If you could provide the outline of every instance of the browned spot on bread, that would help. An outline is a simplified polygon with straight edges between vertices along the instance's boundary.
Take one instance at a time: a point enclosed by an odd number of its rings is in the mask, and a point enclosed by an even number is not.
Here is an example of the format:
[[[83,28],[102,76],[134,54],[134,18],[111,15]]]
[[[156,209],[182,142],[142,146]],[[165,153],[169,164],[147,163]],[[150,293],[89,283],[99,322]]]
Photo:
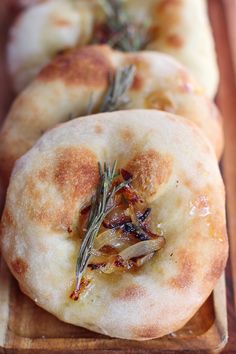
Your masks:
[[[148,61],[139,54],[128,54],[126,59],[127,61],[127,65],[135,65],[137,73],[138,72],[143,73],[147,73],[149,70],[150,65]]]
[[[62,228],[66,229],[67,226],[71,225],[73,216],[73,209],[69,210],[70,200],[68,196],[68,201],[62,202],[59,208],[56,206],[55,202],[51,196],[50,198],[50,193],[46,194],[44,188],[42,191],[35,177],[34,178],[30,177],[26,182],[26,187],[24,192],[28,201],[27,210],[30,219],[35,221],[36,223],[44,225],[49,226],[53,229],[58,230]],[[50,186],[51,177],[47,180],[48,181],[44,180],[47,186]]]
[[[192,180],[186,177],[181,180],[183,185],[190,190],[194,190],[194,185]]]
[[[71,22],[65,19],[61,18],[54,18],[54,25],[58,26],[59,27],[67,27],[71,25]]]
[[[133,328],[133,331],[136,337],[139,338],[154,338],[158,336],[159,334],[159,330],[157,324],[153,325],[144,325],[141,327]]]
[[[102,126],[103,125],[101,125],[97,123],[95,126],[95,131],[98,135],[99,134],[103,133],[103,129],[104,130]]]
[[[11,213],[8,208],[5,208],[2,218],[2,224],[10,225],[8,226],[14,225],[15,221],[14,223],[14,219]]]
[[[34,201],[33,200],[37,202],[40,201],[40,200],[43,196],[42,190],[39,187],[38,189],[38,184],[36,179],[31,177],[29,177],[26,183],[26,191],[30,191],[30,196],[32,199],[30,200]],[[40,182],[41,181],[43,180],[39,178]]]
[[[168,35],[166,39],[167,43],[171,46],[176,48],[180,48],[183,47],[184,43],[184,41],[182,37],[176,34],[170,34],[172,35]]]
[[[11,265],[13,272],[20,276],[23,276],[26,272],[28,268],[28,264],[21,258],[20,257],[16,258],[12,263],[11,261]]]
[[[146,108],[150,109],[154,109],[166,111],[174,113],[176,110],[177,109],[176,104],[173,100],[173,99],[168,92],[160,90],[157,90],[152,92],[146,97],[145,104]]]
[[[173,161],[171,156],[167,155],[162,155],[153,149],[149,149],[149,150],[142,152],[137,153],[134,157],[128,164],[126,168],[133,176],[133,184],[135,188],[136,188],[146,195],[146,197],[150,197],[154,195],[158,190],[159,186],[165,183],[169,180],[172,170]]]
[[[49,81],[58,79],[63,81],[67,84],[76,85],[80,84],[89,87],[97,88],[98,87],[106,87],[109,82],[109,74],[114,70],[111,62],[108,58],[107,51],[110,50],[106,47],[101,47],[91,46],[73,50],[58,56],[47,66],[42,70],[39,76],[40,80]]]
[[[145,288],[144,288],[139,285],[133,284],[124,289],[115,296],[118,298],[122,301],[131,301],[139,299],[144,298],[146,294],[146,292]]]
[[[224,218],[222,214],[218,212],[213,212],[213,213],[207,216],[208,228],[209,237],[210,237],[218,241],[223,243],[227,242],[227,233],[225,225]]]
[[[127,128],[126,128],[122,130],[121,131],[121,138],[126,142],[132,141],[134,137],[134,133],[131,129]]]
[[[173,30],[181,21],[181,9],[183,2],[183,0],[162,0],[161,2],[157,4],[156,8],[155,9],[157,17],[161,16],[161,22],[160,26],[161,31],[161,35],[168,35],[170,30],[169,29],[169,25],[171,25],[171,29]]]
[[[26,187],[24,191],[24,196],[28,202],[27,209],[28,216],[38,223],[49,226],[54,230],[67,229],[72,223],[74,219],[76,210],[78,203],[90,198],[98,183],[99,176],[98,171],[98,167],[96,155],[92,151],[85,147],[72,147],[60,148],[56,151],[54,159],[49,162],[45,161],[45,165],[33,176],[29,176],[26,182]],[[56,202],[54,193],[59,194]],[[55,192],[49,193],[54,188]]]
[[[152,41],[153,39],[153,41],[159,38],[161,34],[161,27],[158,25],[154,25],[150,27],[149,31],[149,35]]]
[[[96,156],[92,151],[87,148],[66,147],[68,148],[58,149],[57,154],[57,163],[55,169],[54,175],[54,179],[55,183],[62,194],[66,195],[67,198],[71,199],[78,198],[82,198],[86,195],[90,195],[98,183],[99,176],[98,173],[98,164]]]
[[[142,76],[140,74],[136,73],[134,79],[131,89],[136,90],[138,91],[142,89],[144,85],[144,80]]]
[[[42,181],[46,180],[46,178],[47,180],[49,176],[49,172],[48,168],[44,168],[40,170],[39,170],[37,174],[37,178]]]
[[[216,257],[212,263],[211,270],[207,273],[206,277],[207,281],[213,282],[220,278],[221,274],[222,274],[226,264],[226,257],[222,257],[222,253],[217,257]]]
[[[176,262],[178,269],[178,274],[170,280],[170,284],[172,288],[182,289],[191,286],[193,280],[196,267],[196,261],[194,255],[194,254],[189,251],[182,249],[175,253]]]

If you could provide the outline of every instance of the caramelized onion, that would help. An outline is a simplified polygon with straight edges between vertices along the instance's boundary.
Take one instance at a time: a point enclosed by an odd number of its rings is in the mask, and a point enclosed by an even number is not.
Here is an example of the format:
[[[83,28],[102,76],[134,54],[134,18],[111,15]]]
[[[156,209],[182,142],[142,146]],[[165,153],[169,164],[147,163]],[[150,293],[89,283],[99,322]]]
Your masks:
[[[154,252],[152,252],[145,256],[139,257],[133,260],[135,264],[137,267],[141,267],[141,266],[152,258],[154,254]]]
[[[97,249],[93,248],[91,252],[91,255],[95,257],[98,257],[103,255],[102,252]]]
[[[140,198],[138,196],[134,189],[128,185],[122,189],[122,192],[124,196],[130,205],[133,205],[138,202],[142,202]]]
[[[96,250],[100,250],[103,246],[107,246],[107,245],[115,248],[122,247],[126,247],[127,245],[127,240],[122,239],[119,234],[116,230],[115,230],[110,229],[103,232],[95,239],[95,243],[94,245]]]
[[[165,242],[163,237],[158,237],[158,238],[154,240],[150,240],[139,242],[133,245],[128,247],[119,253],[119,254],[124,260],[128,260],[133,258],[147,255],[160,249],[164,246],[164,242]]]
[[[122,170],[120,172],[122,176],[125,181],[131,180],[133,176],[132,175],[131,173],[124,169],[120,169]]]
[[[111,257],[106,266],[101,269],[102,272],[108,274],[110,274],[114,272],[121,271],[125,271],[123,270],[128,269],[133,266],[129,264],[129,262],[123,260],[123,258],[119,255],[114,256],[116,257]]]
[[[102,225],[106,228],[112,229],[121,227],[122,226],[126,223],[131,221],[130,217],[123,214],[115,219],[111,219],[111,221],[104,220]]]
[[[142,212],[142,214],[138,216],[138,218],[141,223],[145,221],[150,214],[151,212],[151,208],[147,208],[144,212],[143,214]]]
[[[136,225],[132,223],[126,223],[123,228],[126,233],[133,235],[141,241],[145,241],[150,239],[149,235],[139,226]]]

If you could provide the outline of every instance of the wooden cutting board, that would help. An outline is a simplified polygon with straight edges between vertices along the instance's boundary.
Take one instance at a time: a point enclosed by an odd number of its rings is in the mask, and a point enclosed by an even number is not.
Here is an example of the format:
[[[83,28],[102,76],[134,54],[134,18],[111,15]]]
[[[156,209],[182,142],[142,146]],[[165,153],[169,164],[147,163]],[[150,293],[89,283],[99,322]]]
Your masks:
[[[141,342],[129,341],[114,339],[63,323],[37,306],[33,302],[20,292],[16,282],[11,276],[3,261],[1,261],[0,270],[0,353],[50,353],[104,353],[105,349],[116,353],[143,353],[162,353],[168,351],[168,353],[187,352],[191,353],[218,352],[226,345],[228,335],[224,277],[221,278],[217,286],[209,298],[198,312],[184,328],[177,332],[156,340]],[[209,0],[209,8],[217,46],[221,76],[221,83],[217,101],[224,115],[226,143],[225,153],[223,161],[223,173],[225,177],[228,196],[227,206],[228,210],[229,230],[233,247],[236,245],[232,237],[236,229],[234,215],[236,216],[236,120],[236,107],[235,86],[232,63],[228,64],[229,56],[232,58],[227,40],[226,15],[234,19],[231,12],[233,0]],[[1,55],[0,72],[0,121],[5,114],[13,97],[5,68],[4,49],[6,33],[12,18],[15,14],[7,12],[7,6],[0,0],[0,51]],[[236,248],[232,253],[232,262],[235,262]]]
[[[141,342],[114,339],[77,327],[62,322],[38,307],[33,302],[20,292],[16,282],[10,275],[8,269],[2,261],[0,273],[0,345],[5,348],[7,353],[24,353],[28,348],[32,354],[38,349],[43,350],[47,353],[51,351],[70,353],[87,352],[101,353],[105,350],[112,350],[113,353],[125,352],[140,349],[150,352],[161,353],[167,349],[176,352],[182,351],[182,349],[191,350],[192,353],[200,350],[209,350],[214,353],[223,348],[227,341],[227,331],[225,289],[224,277],[222,277],[213,293],[198,312],[186,326],[177,332],[156,340]]]

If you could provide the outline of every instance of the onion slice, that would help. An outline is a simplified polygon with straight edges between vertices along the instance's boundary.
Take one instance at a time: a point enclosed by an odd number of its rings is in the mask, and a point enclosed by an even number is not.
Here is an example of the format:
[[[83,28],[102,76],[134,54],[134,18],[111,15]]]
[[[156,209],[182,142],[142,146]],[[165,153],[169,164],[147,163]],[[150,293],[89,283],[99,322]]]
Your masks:
[[[100,250],[103,246],[110,246],[116,248],[122,248],[127,246],[127,241],[126,241],[120,237],[119,233],[115,230],[111,229],[109,229],[98,235],[99,236],[95,239],[95,243],[94,245],[96,250]]]
[[[133,258],[147,255],[160,249],[164,246],[165,241],[164,237],[161,237],[161,236],[154,240],[148,240],[139,242],[129,247],[128,247],[119,253],[123,260],[128,260]]]
[[[136,258],[135,261],[135,265],[138,267],[140,267],[147,262],[152,258],[155,252],[152,252],[145,256]]]

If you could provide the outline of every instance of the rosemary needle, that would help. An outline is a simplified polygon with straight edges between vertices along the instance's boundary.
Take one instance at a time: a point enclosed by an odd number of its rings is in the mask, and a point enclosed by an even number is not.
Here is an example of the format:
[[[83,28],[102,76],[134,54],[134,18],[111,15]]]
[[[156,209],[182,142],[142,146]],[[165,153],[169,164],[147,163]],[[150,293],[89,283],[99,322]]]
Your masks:
[[[104,164],[103,170],[99,162],[100,182],[95,196],[92,197],[90,215],[89,214],[88,226],[87,231],[83,239],[77,261],[76,268],[76,290],[73,292],[77,295],[74,299],[78,299],[78,295],[83,275],[85,271],[92,253],[93,248],[95,239],[98,233],[102,223],[106,216],[110,213],[113,208],[113,199],[116,193],[121,189],[131,182],[131,180],[125,181],[113,187],[112,186],[115,177],[117,176],[116,171],[117,161],[115,161],[112,167],[108,165]]]
[[[118,68],[114,76],[110,75],[110,85],[108,91],[100,108],[100,112],[109,112],[117,110],[128,104],[129,100],[128,95],[127,97],[127,92],[133,84],[135,72],[135,65],[131,65],[123,68]]]
[[[110,112],[119,110],[123,108],[128,104],[130,100],[128,96],[128,92],[132,85],[133,84],[136,70],[135,65],[131,65],[123,68],[118,68],[115,74],[110,74],[110,79],[109,86],[99,110],[100,113],[105,112]],[[87,115],[91,115],[94,111],[94,107],[93,98],[91,94],[89,101],[87,111]]]

